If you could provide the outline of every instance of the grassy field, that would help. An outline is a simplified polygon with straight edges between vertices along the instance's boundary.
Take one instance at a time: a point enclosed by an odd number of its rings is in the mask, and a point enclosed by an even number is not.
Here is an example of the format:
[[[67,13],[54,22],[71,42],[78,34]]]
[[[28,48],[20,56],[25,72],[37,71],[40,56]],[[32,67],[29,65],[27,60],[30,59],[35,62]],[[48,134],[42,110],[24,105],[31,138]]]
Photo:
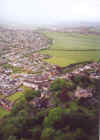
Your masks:
[[[1,118],[9,114],[9,112],[1,107],[0,108],[0,118]]]
[[[24,96],[23,92],[18,92],[8,97],[8,100],[11,101],[15,101],[21,97]]]
[[[24,92],[16,92],[16,93],[12,95],[7,97],[8,100],[12,102],[18,102],[22,99],[24,99],[24,96],[25,90],[29,89],[31,89],[23,86],[21,88],[25,89],[24,90]],[[3,109],[0,105],[0,118],[1,118],[9,114],[11,112],[9,112],[5,109]],[[1,98],[1,97],[0,96],[0,98]]]
[[[19,99],[19,100],[23,98],[24,98],[25,91],[27,91],[29,88],[30,90],[30,88],[23,86],[20,87],[24,90],[23,92],[16,92],[16,93],[12,95],[7,97],[9,101],[12,101],[13,102]]]
[[[13,102],[22,97],[24,97],[22,92],[17,92],[17,93],[10,96],[8,98],[9,101],[13,101]],[[11,112],[9,112],[5,109],[3,109],[0,105],[0,118],[1,118],[9,114]],[[1,98],[1,97],[0,96],[0,98]]]
[[[56,41],[55,42],[54,44],[50,46],[50,49],[41,51],[41,53],[48,54],[52,56],[53,57],[45,61],[51,62],[49,63],[57,64],[61,66],[65,66],[70,64],[73,63],[81,62],[85,61],[98,60],[100,57],[100,36],[98,35],[85,35],[77,33],[67,33],[51,32],[45,32],[45,34],[47,37],[52,39]]]

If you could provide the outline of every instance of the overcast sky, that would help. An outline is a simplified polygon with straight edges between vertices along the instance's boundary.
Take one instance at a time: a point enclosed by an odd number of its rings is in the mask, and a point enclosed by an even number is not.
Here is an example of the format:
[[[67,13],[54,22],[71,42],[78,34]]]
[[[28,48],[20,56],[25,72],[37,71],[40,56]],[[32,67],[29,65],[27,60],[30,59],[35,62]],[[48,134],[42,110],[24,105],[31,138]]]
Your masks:
[[[82,21],[100,21],[100,0],[0,0],[0,23],[12,23],[12,24],[16,23],[29,24],[50,23],[50,24],[63,22]]]

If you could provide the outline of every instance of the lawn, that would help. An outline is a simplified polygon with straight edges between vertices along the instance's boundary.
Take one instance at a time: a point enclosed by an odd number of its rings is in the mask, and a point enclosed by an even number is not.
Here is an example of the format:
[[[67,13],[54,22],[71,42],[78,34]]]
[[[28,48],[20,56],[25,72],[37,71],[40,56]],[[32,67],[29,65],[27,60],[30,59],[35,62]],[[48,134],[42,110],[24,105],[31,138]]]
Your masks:
[[[12,101],[13,102],[19,99],[19,100],[25,97],[24,96],[26,90],[29,89],[31,89],[24,86],[21,86],[21,88],[25,91],[22,92],[16,92],[16,93],[12,95],[7,97],[9,101]]]
[[[98,60],[100,57],[100,36],[96,35],[85,35],[77,33],[67,33],[51,32],[45,32],[45,34],[47,37],[55,40],[55,43],[53,45],[52,44],[48,50],[45,50],[41,51],[41,53],[48,54],[52,56],[53,57],[47,60],[48,62],[62,66],[64,66],[68,65],[72,63],[74,63],[92,60]]]
[[[8,97],[7,97],[9,101],[16,102],[18,99],[18,101],[23,98],[24,98],[24,93],[22,92],[16,92],[16,93]],[[8,111],[4,109],[0,106],[0,118],[1,118],[9,114],[9,112]],[[22,86],[22,88],[23,88],[23,87]]]
[[[11,101],[15,101],[20,98],[24,96],[23,92],[18,92],[8,97],[8,100]]]
[[[8,111],[4,109],[0,106],[0,118],[1,118],[9,114],[9,112]]]

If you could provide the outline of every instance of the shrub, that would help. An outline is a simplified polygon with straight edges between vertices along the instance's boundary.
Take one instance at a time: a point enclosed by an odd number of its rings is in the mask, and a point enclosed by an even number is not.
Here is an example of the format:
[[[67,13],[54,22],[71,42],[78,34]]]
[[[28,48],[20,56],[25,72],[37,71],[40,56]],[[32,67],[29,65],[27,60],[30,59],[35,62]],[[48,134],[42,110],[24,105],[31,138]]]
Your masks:
[[[75,82],[79,83],[82,79],[83,78],[79,75],[75,77]]]
[[[75,84],[70,80],[67,80],[66,83],[66,88],[71,90],[75,88]]]
[[[66,102],[71,101],[72,97],[72,92],[68,92],[70,91],[67,89],[63,89],[61,93],[60,93],[58,97],[59,97],[62,102]]]
[[[32,137],[34,140],[40,139],[41,133],[41,127],[37,125],[38,126],[36,126],[31,129]]]
[[[56,121],[61,120],[62,115],[63,111],[64,110],[60,107],[56,107],[56,108],[51,109],[48,115],[44,120],[44,126],[47,127],[52,126]]]
[[[15,136],[9,136],[8,140],[17,140]]]
[[[58,91],[64,88],[65,86],[66,88],[66,84],[65,80],[61,79],[58,79],[54,81],[51,85],[51,90],[54,91]]]
[[[54,136],[55,130],[53,128],[45,128],[42,132],[41,139],[44,140],[52,140],[50,139]]]
[[[25,98],[27,101],[31,101],[34,97],[40,96],[40,91],[38,91],[40,90],[36,91],[32,89],[29,89],[25,91]]]
[[[73,111],[77,111],[79,108],[76,102],[72,101],[69,106],[71,107],[69,108]]]

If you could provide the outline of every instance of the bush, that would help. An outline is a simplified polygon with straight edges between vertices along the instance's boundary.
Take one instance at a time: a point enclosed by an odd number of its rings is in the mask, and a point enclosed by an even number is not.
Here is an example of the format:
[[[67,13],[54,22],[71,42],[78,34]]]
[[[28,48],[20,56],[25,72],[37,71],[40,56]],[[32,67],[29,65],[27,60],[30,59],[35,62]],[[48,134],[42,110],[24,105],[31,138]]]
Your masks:
[[[36,91],[32,89],[29,89],[25,91],[25,98],[27,101],[31,101],[34,97],[40,96],[40,91],[38,91],[40,90]]]
[[[63,113],[63,109],[61,107],[58,107],[51,109],[48,115],[44,120],[44,127],[50,127],[51,126],[56,122],[60,120],[61,120],[62,115]]]
[[[17,140],[15,136],[9,136],[8,140]]]
[[[42,132],[41,139],[44,140],[51,140],[54,135],[55,131],[53,128],[45,128]]]
[[[66,88],[71,90],[75,88],[75,84],[70,80],[67,80],[66,83]]]
[[[20,110],[24,109],[25,105],[25,100],[21,100],[21,101],[15,104],[12,110],[11,114],[13,115],[17,114]]]
[[[32,137],[34,140],[36,140],[40,139],[41,133],[41,127],[37,125],[38,126],[36,126],[31,129]]]
[[[72,101],[69,106],[71,107],[69,108],[73,111],[77,111],[79,108],[79,107],[76,102]]]
[[[66,84],[65,80],[61,79],[58,79],[54,81],[51,85],[51,90],[54,91],[58,91],[64,88],[65,86],[66,88]]]
[[[75,77],[75,82],[79,83],[82,79],[83,78],[79,75]]]

